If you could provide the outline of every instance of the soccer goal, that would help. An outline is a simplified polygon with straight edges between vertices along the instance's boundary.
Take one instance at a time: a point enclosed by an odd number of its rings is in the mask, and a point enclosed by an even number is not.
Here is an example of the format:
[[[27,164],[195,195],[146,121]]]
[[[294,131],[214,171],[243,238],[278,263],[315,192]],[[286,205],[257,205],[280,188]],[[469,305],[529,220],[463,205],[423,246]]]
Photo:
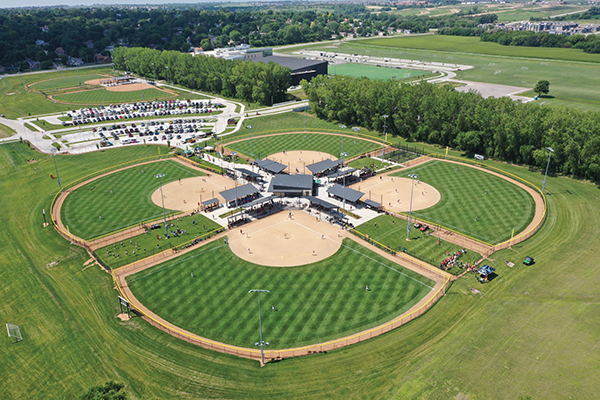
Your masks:
[[[17,325],[9,323],[6,324],[6,325],[9,337],[13,338],[13,342],[15,343],[23,340],[20,330],[20,327]]]

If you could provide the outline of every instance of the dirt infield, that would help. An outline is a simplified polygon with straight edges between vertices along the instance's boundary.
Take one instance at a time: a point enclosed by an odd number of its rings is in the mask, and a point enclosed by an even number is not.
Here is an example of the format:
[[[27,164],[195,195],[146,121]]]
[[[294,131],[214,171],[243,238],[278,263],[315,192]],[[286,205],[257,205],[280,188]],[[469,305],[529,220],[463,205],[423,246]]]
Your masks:
[[[92,85],[101,85],[101,81],[105,81],[108,79],[114,78],[113,77],[109,75],[105,75],[106,77],[107,78],[95,79],[89,80],[84,82],[85,84]]]
[[[153,85],[151,85],[143,83],[131,83],[129,84],[118,85],[110,86],[106,87],[106,90],[114,92],[122,92],[139,91],[141,90],[155,88]]]
[[[360,199],[365,200],[370,199],[379,203],[388,210],[394,212],[409,212],[411,189],[413,190],[412,210],[420,210],[428,208],[438,203],[441,198],[439,191],[434,187],[423,182],[415,181],[414,190],[411,186],[412,180],[408,178],[393,177],[386,175],[379,175],[349,186],[366,194]]]
[[[276,153],[268,156],[267,158],[289,166],[283,171],[292,174],[296,173],[305,174],[311,174],[311,171],[304,167],[326,159],[338,160],[336,157],[327,153],[314,151],[285,151],[287,152]]]
[[[247,261],[261,265],[279,267],[299,266],[313,263],[327,258],[335,254],[340,247],[344,234],[332,225],[315,219],[305,212],[297,211],[289,213],[278,213],[245,226],[238,232],[232,230],[229,243],[231,250],[239,257]]]
[[[199,206],[201,202],[214,198],[218,198],[221,203],[224,203],[224,198],[218,193],[235,187],[235,183],[230,179],[225,176],[210,173],[205,177],[196,177],[183,179],[179,181],[174,181],[164,185],[162,189],[164,194],[164,204],[165,208],[173,210],[186,211]],[[153,202],[162,208],[160,193],[161,193],[159,188],[151,196]]]

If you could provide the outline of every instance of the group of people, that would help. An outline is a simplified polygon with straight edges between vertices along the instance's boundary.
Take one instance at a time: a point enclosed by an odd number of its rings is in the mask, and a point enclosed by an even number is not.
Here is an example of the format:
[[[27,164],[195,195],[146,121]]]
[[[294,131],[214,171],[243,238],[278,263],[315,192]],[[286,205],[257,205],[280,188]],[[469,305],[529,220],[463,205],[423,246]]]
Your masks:
[[[464,248],[463,248],[457,252],[456,251],[451,255],[447,250],[447,256],[440,264],[440,269],[445,270],[450,270],[452,267],[457,266],[462,269],[463,268],[471,268],[470,263],[464,263],[460,258],[468,251]]]

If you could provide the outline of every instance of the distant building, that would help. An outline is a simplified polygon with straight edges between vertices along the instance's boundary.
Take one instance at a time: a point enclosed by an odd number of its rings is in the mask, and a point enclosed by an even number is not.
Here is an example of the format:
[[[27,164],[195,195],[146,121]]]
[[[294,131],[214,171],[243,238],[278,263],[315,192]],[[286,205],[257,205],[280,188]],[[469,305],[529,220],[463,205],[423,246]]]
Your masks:
[[[58,47],[55,49],[55,53],[59,56],[66,55],[66,53],[62,47]]]
[[[328,61],[316,60],[311,60],[289,57],[272,56],[268,57],[265,57],[251,61],[260,62],[274,62],[284,67],[287,67],[291,69],[291,85],[294,86],[299,84],[302,79],[309,81],[314,77],[318,75],[327,75],[328,71]]]
[[[194,55],[200,54],[207,56],[212,56],[217,58],[230,59],[237,59],[249,61],[253,61],[264,57],[273,56],[273,48],[252,48],[248,45],[242,44],[244,45],[226,48],[220,48],[210,51],[206,51],[198,52],[194,51]]]
[[[83,59],[74,57],[69,57],[67,61],[67,65],[74,66],[79,66],[84,65]]]

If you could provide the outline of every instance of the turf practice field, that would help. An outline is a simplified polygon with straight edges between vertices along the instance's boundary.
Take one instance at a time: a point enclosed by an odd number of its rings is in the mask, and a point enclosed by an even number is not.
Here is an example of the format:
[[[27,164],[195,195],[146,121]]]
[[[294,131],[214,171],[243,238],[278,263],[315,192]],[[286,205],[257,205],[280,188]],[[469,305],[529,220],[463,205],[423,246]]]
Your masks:
[[[321,342],[376,326],[389,320],[407,310],[429,292],[434,285],[433,281],[398,265],[348,239],[344,239],[342,247],[334,256],[313,264],[296,267],[268,267],[256,265],[238,258],[223,241],[215,241],[183,256],[128,277],[128,284],[139,301],[158,315],[180,327],[207,338],[245,347],[252,347],[259,338],[257,297],[248,293],[249,289],[267,289],[271,292],[261,296],[263,333],[272,350]],[[371,287],[369,291],[364,290],[367,284]]]
[[[308,134],[301,134],[286,134],[255,138],[242,141],[225,145],[229,148],[242,154],[250,156],[251,150],[256,158],[263,158],[272,154],[286,151],[301,150],[313,151],[327,153],[339,158],[342,150],[342,135]],[[367,151],[374,150],[382,145],[353,137],[346,136],[343,140],[343,151],[348,155],[345,157],[351,157]]]
[[[174,180],[197,176],[205,176],[202,172],[188,168],[173,160],[167,160],[162,162],[148,164],[131,168],[105,176],[75,190],[67,196],[62,209],[62,215],[63,223],[68,226],[71,233],[84,239],[90,239],[144,222],[163,217],[163,209],[152,202],[151,194],[160,187],[160,182],[154,175],[161,173],[165,175],[162,179],[163,184]]]
[[[425,75],[430,73],[429,71],[425,71],[409,69],[388,68],[384,66],[380,67],[354,63],[347,63],[343,64],[337,64],[332,67],[329,67],[329,74],[336,75],[344,75],[354,77],[367,77],[371,79],[383,80],[394,79],[403,79]]]
[[[535,212],[535,206],[533,198],[524,190],[506,180],[486,172],[469,167],[441,161],[432,161],[407,171],[397,172],[392,176],[407,177],[409,173],[417,174],[421,181],[432,185],[441,193],[441,201],[431,208],[420,211],[413,211],[413,216],[448,228],[487,243],[494,244],[510,239],[513,228],[515,234],[524,230],[532,220]],[[416,191],[415,196],[422,195]]]

